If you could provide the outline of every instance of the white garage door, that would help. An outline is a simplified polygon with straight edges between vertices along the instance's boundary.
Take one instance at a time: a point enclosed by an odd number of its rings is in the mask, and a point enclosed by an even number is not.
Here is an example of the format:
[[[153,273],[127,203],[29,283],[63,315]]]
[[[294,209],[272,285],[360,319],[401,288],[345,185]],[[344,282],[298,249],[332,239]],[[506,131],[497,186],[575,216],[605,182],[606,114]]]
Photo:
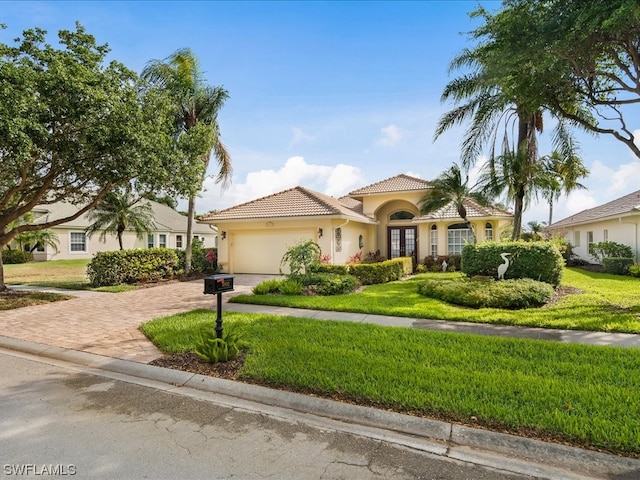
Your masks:
[[[231,240],[231,252],[232,266],[234,273],[278,274],[281,260],[287,249],[302,241],[313,239],[313,232],[274,232],[254,234],[250,233],[234,233]],[[283,268],[283,273],[289,273],[287,268]]]

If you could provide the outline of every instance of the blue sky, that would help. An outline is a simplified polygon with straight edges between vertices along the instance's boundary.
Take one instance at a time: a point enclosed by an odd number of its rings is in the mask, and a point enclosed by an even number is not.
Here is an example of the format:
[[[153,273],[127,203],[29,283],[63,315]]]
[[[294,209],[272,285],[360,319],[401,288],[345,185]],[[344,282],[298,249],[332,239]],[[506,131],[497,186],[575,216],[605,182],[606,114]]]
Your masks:
[[[53,43],[58,29],[72,29],[77,20],[101,43],[109,43],[111,56],[138,73],[150,59],[163,59],[179,48],[190,47],[200,59],[208,84],[225,86],[230,96],[220,115],[222,138],[232,156],[234,169],[232,185],[224,192],[210,180],[197,204],[198,213],[220,209],[299,185],[336,196],[403,172],[432,180],[458,159],[462,129],[452,130],[433,142],[433,134],[438,118],[453,105],[440,103],[441,90],[453,76],[448,73],[449,61],[466,46],[472,46],[465,34],[477,25],[468,15],[478,1],[440,1],[218,2],[92,1],[2,2],[0,21],[10,28],[0,32],[0,42],[8,43],[25,29],[37,26],[48,30]],[[583,182],[589,189],[562,199],[556,209],[555,220],[640,189],[640,162],[623,144],[608,136],[579,135],[582,158],[592,174]],[[524,220],[547,220],[547,210],[543,204],[532,204]],[[640,131],[640,109],[634,108],[625,116],[631,129]],[[480,1],[489,10],[500,8],[500,1]],[[541,154],[547,153],[548,142],[543,136]]]

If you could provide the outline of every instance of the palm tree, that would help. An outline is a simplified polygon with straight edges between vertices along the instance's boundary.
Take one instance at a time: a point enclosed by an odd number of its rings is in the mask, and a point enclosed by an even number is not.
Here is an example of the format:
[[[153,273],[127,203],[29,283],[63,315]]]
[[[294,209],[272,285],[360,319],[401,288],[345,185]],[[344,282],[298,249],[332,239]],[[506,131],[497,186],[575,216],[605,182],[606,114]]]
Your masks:
[[[587,176],[589,172],[584,165],[579,157],[573,154],[564,154],[554,150],[551,154],[542,158],[545,178],[541,189],[542,196],[549,202],[549,212],[548,225],[552,224],[554,202],[558,200],[563,193],[568,195],[571,192],[578,189],[587,189],[578,180]]]
[[[94,210],[91,210],[87,217],[94,223],[86,229],[87,236],[91,236],[100,231],[99,239],[105,242],[107,234],[115,234],[118,239],[120,250],[123,250],[123,233],[127,230],[134,230],[138,239],[143,239],[145,234],[155,229],[152,208],[149,203],[138,203],[141,199],[134,198],[128,190],[124,192],[117,190],[112,190],[103,197]]]
[[[442,208],[449,204],[453,203],[459,215],[472,233],[473,241],[476,244],[476,236],[472,225],[467,216],[466,203],[472,200],[484,206],[491,204],[483,193],[475,190],[476,187],[469,187],[468,173],[463,180],[463,175],[459,166],[454,163],[449,169],[441,173],[439,177],[431,182],[431,187],[419,202],[421,215],[427,214],[433,212]]]
[[[189,135],[194,138],[185,142],[189,148],[184,149],[191,160],[200,166],[202,172],[201,181],[189,192],[186,248],[185,255],[185,269],[188,273],[191,269],[192,237],[196,196],[201,189],[212,153],[220,169],[216,179],[225,186],[231,179],[231,158],[221,141],[217,116],[228,96],[228,92],[220,86],[213,87],[206,85],[198,59],[189,48],[178,50],[163,60],[153,60],[147,63],[141,77],[155,87],[166,91],[174,101],[176,109],[176,140],[179,144]],[[197,144],[197,148],[193,148],[193,143]]]
[[[488,161],[490,173],[505,167],[517,169],[516,173],[503,172],[513,179],[519,176],[519,181],[512,184],[509,197],[514,203],[514,224],[512,239],[518,239],[521,233],[523,212],[532,186],[527,181],[529,176],[523,172],[531,172],[538,161],[537,135],[543,132],[543,106],[526,86],[526,79],[516,67],[505,63],[498,50],[494,51],[491,43],[486,43],[474,49],[466,49],[451,62],[450,69],[469,68],[471,72],[453,80],[446,85],[441,97],[441,101],[453,100],[455,107],[441,117],[434,134],[435,139],[454,126],[470,121],[463,137],[461,155],[463,167],[468,168],[474,164],[488,145],[490,151]],[[558,150],[566,151],[570,148],[566,144],[569,139],[565,123],[560,118],[552,139]],[[500,150],[495,154],[500,132],[503,132]],[[494,165],[498,155],[503,158],[497,170]],[[549,112],[557,118],[554,112]]]
[[[56,252],[58,252],[58,246],[59,240],[57,235],[51,229],[46,229],[42,230],[38,230],[26,232],[16,235],[15,240],[21,245],[29,245],[30,249],[31,254],[40,246],[49,246]]]

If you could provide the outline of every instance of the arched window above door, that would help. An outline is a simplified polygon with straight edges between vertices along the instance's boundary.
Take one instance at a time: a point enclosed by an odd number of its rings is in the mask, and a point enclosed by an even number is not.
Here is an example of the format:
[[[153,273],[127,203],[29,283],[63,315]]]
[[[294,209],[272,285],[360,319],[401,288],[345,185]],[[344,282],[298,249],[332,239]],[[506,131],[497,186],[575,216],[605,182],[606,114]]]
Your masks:
[[[413,219],[415,215],[412,213],[408,211],[402,210],[403,211],[394,212],[394,213],[390,215],[390,220],[408,220]]]

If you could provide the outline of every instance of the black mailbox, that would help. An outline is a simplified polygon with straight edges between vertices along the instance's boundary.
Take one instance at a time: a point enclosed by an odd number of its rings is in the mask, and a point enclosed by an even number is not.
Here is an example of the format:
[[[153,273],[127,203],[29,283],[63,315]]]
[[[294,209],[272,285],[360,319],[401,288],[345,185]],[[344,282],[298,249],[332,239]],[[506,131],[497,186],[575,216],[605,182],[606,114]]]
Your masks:
[[[228,275],[213,275],[215,276],[205,277],[204,282],[204,294],[216,294],[234,290],[234,276]]]

